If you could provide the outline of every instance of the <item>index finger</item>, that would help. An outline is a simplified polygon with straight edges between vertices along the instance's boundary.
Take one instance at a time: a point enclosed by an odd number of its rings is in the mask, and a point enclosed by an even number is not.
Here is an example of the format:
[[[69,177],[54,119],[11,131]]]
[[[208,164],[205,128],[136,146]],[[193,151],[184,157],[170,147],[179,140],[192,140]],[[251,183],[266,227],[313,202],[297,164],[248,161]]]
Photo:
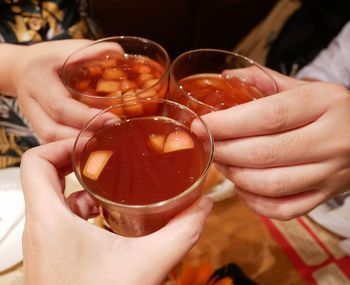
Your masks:
[[[36,100],[41,106],[44,111],[52,118],[57,122],[75,128],[82,128],[93,116],[97,114],[100,110],[95,109],[88,106],[80,102],[73,98],[69,92],[65,87],[57,74],[54,71],[51,76],[47,78],[47,80],[39,82],[37,86],[37,92],[32,94]],[[49,85],[51,89],[44,88]]]
[[[74,140],[72,139],[61,141],[59,141],[40,146],[26,151],[22,157],[21,164],[21,176],[22,186],[26,203],[26,208],[33,212],[42,213],[54,211],[60,206],[65,205],[61,180],[66,175],[67,170],[71,169],[71,158]]]
[[[207,114],[202,117],[208,126],[215,139],[226,139],[259,135],[265,135],[277,133],[296,128],[313,122],[325,112],[327,107],[326,98],[318,93],[313,88],[313,82],[290,90],[243,104],[228,109]],[[194,123],[192,127],[195,132],[200,136],[204,131],[199,124]]]

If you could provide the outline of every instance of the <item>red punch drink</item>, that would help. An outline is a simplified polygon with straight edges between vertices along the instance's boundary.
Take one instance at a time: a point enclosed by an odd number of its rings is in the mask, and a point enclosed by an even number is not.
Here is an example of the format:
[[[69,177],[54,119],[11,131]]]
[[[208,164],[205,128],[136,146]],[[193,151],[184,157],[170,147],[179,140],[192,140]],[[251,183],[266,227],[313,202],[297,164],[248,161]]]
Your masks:
[[[202,175],[206,162],[203,146],[196,136],[186,127],[163,117],[138,118],[122,121],[95,134],[86,145],[81,158],[81,166],[82,178],[87,186],[97,194],[117,203],[133,205],[145,205],[167,200],[180,194],[192,185]]]
[[[263,94],[255,87],[243,81],[237,77],[229,80],[218,74],[195,74],[181,79],[178,83],[182,91],[186,92],[190,98],[181,94],[174,95],[177,99],[177,101],[188,106],[197,113],[202,114],[208,113],[208,108],[212,107],[213,111],[225,109],[236,105],[248,102],[255,99],[263,97]]]
[[[77,138],[74,147],[73,164],[75,173],[80,183],[95,199],[105,220],[114,232],[127,236],[142,236],[153,232],[161,228],[172,218],[181,211],[192,204],[200,195],[213,158],[213,140],[211,134],[202,120],[198,115],[186,107],[174,102],[161,99],[148,99],[125,102],[106,109],[96,116],[82,129]],[[205,135],[198,138],[191,130],[192,120],[197,120],[206,130]],[[124,112],[123,116],[114,116],[120,109]]]
[[[79,92],[83,92],[89,95],[104,97],[114,97],[132,93],[136,94],[136,91],[146,90],[156,84],[164,73],[164,68],[158,63],[148,57],[131,55],[111,54],[106,53],[97,56],[92,59],[80,61],[70,64],[71,74],[67,79],[67,83]]]
[[[104,109],[112,105],[122,103],[126,96],[129,100],[148,98],[164,98],[167,92],[170,61],[166,51],[158,44],[152,41],[146,39],[135,37],[114,37],[103,39],[96,41],[85,47],[79,49],[72,53],[67,59],[62,68],[62,79],[67,88],[69,89],[74,98],[92,107]]]

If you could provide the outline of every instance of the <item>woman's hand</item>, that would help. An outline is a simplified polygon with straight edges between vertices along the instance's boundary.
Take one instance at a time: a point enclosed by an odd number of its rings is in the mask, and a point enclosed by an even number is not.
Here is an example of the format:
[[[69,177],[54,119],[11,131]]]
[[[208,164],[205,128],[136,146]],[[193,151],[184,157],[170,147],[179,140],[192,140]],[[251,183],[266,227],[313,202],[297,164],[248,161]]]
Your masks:
[[[22,112],[29,121],[33,129],[43,142],[48,142],[77,135],[78,131],[97,111],[92,109],[81,103],[73,99],[70,94],[61,81],[59,74],[60,69],[68,56],[74,51],[80,47],[88,44],[92,41],[84,40],[63,40],[36,44],[26,47],[21,47],[13,46],[13,58],[14,62],[11,62],[11,70],[8,87],[4,90],[10,95],[17,96],[19,105]]]
[[[307,213],[315,207],[338,193],[344,191],[350,187],[350,95],[348,90],[341,86],[329,83],[320,82],[308,83],[286,77],[271,71],[277,83],[280,93],[221,111],[208,114],[203,117],[215,139],[215,160],[222,172],[235,183],[237,192],[253,210],[268,217],[285,220]],[[225,71],[226,75],[234,75],[235,71]],[[259,78],[249,79],[259,85]],[[194,129],[199,135],[202,130],[195,127]]]
[[[106,285],[125,284],[131,285],[148,284],[160,284],[171,270],[197,241],[202,231],[204,223],[212,205],[211,201],[207,198],[202,198],[192,206],[172,220],[164,228],[150,235],[138,238],[128,238],[119,236],[91,224],[71,212],[70,207],[82,217],[86,217],[95,212],[93,201],[86,193],[75,194],[73,199],[69,199],[69,208],[63,195],[65,175],[71,171],[70,162],[73,140],[65,140],[44,145],[30,150],[25,153],[21,163],[22,183],[25,196],[26,208],[26,222],[23,239],[24,251],[25,284],[33,284],[37,285],[46,284],[80,284],[89,285],[102,284]]]

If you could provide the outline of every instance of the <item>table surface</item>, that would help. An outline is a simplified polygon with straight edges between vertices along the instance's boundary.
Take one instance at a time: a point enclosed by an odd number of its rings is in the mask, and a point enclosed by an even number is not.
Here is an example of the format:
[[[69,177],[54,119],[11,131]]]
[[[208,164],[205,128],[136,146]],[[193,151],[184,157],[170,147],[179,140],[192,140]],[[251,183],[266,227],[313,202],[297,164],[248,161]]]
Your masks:
[[[216,202],[209,217],[202,236],[200,240],[183,260],[186,262],[196,263],[200,260],[204,260],[210,263],[216,268],[232,262],[240,266],[247,276],[254,280],[260,285],[275,284],[282,284],[286,285],[299,284],[305,284],[302,278],[293,266],[285,253],[279,246],[274,239],[268,229],[257,214],[248,209],[242,201],[236,196],[235,196],[220,202]],[[22,265],[17,266],[0,274],[0,285],[18,285],[23,284],[23,272]]]
[[[224,265],[232,262],[238,264],[245,274],[261,285],[276,284],[292,285],[293,284],[305,284],[303,280],[290,261],[285,253],[276,242],[267,228],[258,215],[245,206],[245,204],[236,196],[217,203],[216,202],[208,219],[205,229],[201,238],[197,245],[193,248],[185,259],[188,262],[196,262],[199,260],[206,260],[218,268]]]

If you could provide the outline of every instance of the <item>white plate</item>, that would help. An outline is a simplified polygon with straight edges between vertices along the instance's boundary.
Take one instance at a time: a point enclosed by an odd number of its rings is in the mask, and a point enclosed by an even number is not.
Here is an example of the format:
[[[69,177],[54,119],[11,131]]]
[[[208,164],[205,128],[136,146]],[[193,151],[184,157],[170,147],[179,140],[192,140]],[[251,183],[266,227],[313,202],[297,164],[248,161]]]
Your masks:
[[[11,226],[6,233],[0,233],[1,238],[0,241],[0,272],[4,271],[9,268],[17,264],[22,261],[23,257],[22,248],[22,235],[24,227],[24,202],[23,198],[22,193],[18,193],[22,191],[20,179],[20,172],[19,168],[7,168],[5,169],[0,169],[0,192],[6,191],[8,193],[14,193],[16,197],[16,204],[12,208],[14,212],[13,215],[6,213],[6,218],[10,217],[11,222]],[[2,196],[6,198],[5,194]]]
[[[340,236],[350,239],[350,196],[344,197],[343,204],[336,205],[333,201],[332,203],[332,199],[325,203],[319,206],[313,210],[308,214],[312,219],[325,228],[334,233]]]

